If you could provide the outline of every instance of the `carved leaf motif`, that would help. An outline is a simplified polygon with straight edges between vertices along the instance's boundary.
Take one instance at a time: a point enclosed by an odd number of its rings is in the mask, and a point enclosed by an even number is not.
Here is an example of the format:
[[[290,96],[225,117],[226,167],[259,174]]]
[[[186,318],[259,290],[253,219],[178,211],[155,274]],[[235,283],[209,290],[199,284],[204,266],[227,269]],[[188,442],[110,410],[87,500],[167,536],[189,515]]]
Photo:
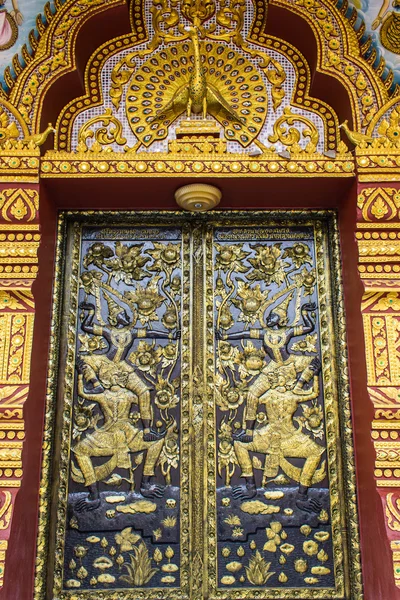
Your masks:
[[[386,121],[388,120],[383,119],[378,128],[377,131],[379,134],[384,136],[385,135],[388,128],[389,128],[389,123]]]
[[[24,218],[27,214],[28,210],[24,202],[21,197],[18,197],[11,207],[10,211],[13,216],[17,219],[20,220]]]
[[[119,533],[115,535],[115,539],[116,543],[120,546],[120,551],[122,552],[129,551],[133,549],[133,545],[140,539],[140,535],[136,534],[132,532],[132,527],[128,527],[130,528],[126,528]]]
[[[384,201],[381,197],[378,197],[373,204],[371,208],[371,213],[378,219],[382,219],[389,211],[388,207]]]

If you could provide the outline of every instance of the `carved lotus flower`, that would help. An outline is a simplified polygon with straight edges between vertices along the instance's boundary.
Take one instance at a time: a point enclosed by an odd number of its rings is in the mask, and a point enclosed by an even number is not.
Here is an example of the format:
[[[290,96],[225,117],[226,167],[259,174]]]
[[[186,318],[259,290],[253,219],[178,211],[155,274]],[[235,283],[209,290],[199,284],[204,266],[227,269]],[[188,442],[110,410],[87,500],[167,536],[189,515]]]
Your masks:
[[[236,389],[231,389],[227,392],[226,397],[226,401],[227,405],[230,410],[234,410],[239,407],[243,403],[244,399],[244,396]]]
[[[128,302],[135,304],[142,321],[146,323],[149,319],[154,320],[158,320],[158,317],[155,311],[162,305],[165,299],[158,291],[158,278],[154,278],[148,286],[144,287],[137,285],[134,291],[125,292],[125,297]],[[143,317],[148,317],[144,319]]]
[[[81,281],[84,289],[86,293],[90,294],[94,294],[96,288],[102,279],[103,275],[102,273],[96,270],[91,270],[89,271],[84,271],[81,275]]]
[[[273,281],[279,285],[283,283],[284,279],[284,267],[289,265],[287,263],[283,263],[281,259],[281,253],[280,244],[275,244],[271,246],[257,244],[251,247],[256,250],[256,257],[248,259],[254,268],[254,271],[248,277],[250,280],[263,279],[268,286]]]
[[[256,375],[260,372],[264,365],[265,355],[263,351],[256,348],[251,342],[247,342],[244,347],[244,351],[239,355],[239,370],[244,372],[246,374]]]
[[[158,380],[155,387],[156,391],[155,402],[156,406],[161,410],[164,410],[174,408],[179,402],[179,398],[174,392],[174,387],[168,381],[164,379],[160,376],[158,376]]]
[[[173,329],[177,327],[177,316],[175,308],[171,305],[169,305],[162,318],[162,322],[164,326],[168,329]]]
[[[155,348],[149,344],[141,340],[138,345],[137,350],[129,355],[129,359],[132,363],[136,365],[139,370],[146,372],[154,372],[156,367],[160,360],[161,350],[159,347]]]
[[[285,249],[283,253],[282,258],[291,258],[296,268],[299,268],[306,263],[312,264],[312,260],[309,247],[305,244],[301,242],[297,242],[290,247]]]
[[[260,309],[268,296],[268,290],[262,291],[260,285],[258,284],[252,288],[249,284],[239,281],[238,286],[237,297],[232,300],[233,304],[241,311],[241,315],[239,316],[239,320],[246,321],[254,324],[259,315]]]
[[[96,242],[90,246],[86,254],[83,259],[83,265],[87,268],[90,264],[94,264],[100,268],[104,262],[105,259],[110,258],[114,255],[113,249],[101,242]]]
[[[151,271],[160,271],[165,270],[170,273],[176,266],[180,258],[180,245],[171,243],[153,242],[155,248],[148,250],[148,252],[154,260],[153,265],[148,269]]]
[[[306,572],[308,568],[308,564],[306,560],[302,558],[299,558],[294,561],[295,570],[300,573],[304,573]]]
[[[309,407],[305,406],[303,409],[303,413],[306,420],[309,426],[313,430],[319,428],[322,422],[323,418],[323,411],[321,407],[317,406]]]
[[[231,328],[234,323],[234,319],[229,308],[230,307],[224,306],[220,312],[219,315],[219,323],[222,328],[226,330]]]
[[[180,293],[181,287],[181,278],[178,276],[174,276],[171,281],[171,288],[175,293],[176,294]]]
[[[216,267],[225,272],[232,270],[243,273],[248,272],[248,267],[243,264],[244,259],[250,254],[244,251],[242,245],[238,244],[219,244],[215,244],[217,252],[215,259],[216,261]]]
[[[308,540],[303,543],[303,552],[309,556],[312,556],[318,553],[318,545],[315,541],[311,540]]]

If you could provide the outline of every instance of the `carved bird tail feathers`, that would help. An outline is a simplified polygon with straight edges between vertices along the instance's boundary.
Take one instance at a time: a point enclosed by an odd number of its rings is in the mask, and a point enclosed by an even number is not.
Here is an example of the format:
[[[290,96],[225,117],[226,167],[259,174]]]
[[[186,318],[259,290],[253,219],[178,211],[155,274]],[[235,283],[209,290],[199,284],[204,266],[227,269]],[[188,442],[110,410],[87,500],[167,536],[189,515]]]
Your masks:
[[[156,140],[166,139],[168,133],[168,129],[172,122],[185,112],[189,97],[189,83],[194,66],[194,61],[190,42],[183,42],[160,51],[147,60],[133,76],[129,84],[126,97],[126,112],[133,132],[140,142],[147,147]],[[244,147],[248,146],[258,135],[264,123],[267,112],[267,93],[262,77],[253,65],[244,57],[226,46],[205,43],[201,56],[201,60],[206,80],[207,112],[223,126],[226,139],[239,142]]]

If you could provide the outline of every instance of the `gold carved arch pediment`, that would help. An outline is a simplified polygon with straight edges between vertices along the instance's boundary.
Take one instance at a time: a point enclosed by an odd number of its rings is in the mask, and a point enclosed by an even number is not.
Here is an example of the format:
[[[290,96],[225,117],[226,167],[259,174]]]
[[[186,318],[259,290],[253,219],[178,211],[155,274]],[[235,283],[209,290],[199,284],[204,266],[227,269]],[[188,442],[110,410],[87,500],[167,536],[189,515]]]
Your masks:
[[[271,4],[295,13],[307,22],[315,38],[318,49],[317,71],[335,78],[343,85],[350,99],[353,127],[357,132],[365,132],[374,115],[390,100],[391,74],[383,81],[381,77],[382,69],[375,69],[363,56],[363,48],[358,35],[352,24],[340,10],[327,0],[272,0]],[[27,60],[24,69],[17,60],[14,79],[8,72],[7,80],[9,87],[7,99],[18,110],[31,133],[39,133],[44,97],[54,82],[67,73],[76,69],[75,44],[79,32],[87,21],[100,12],[125,3],[120,0],[73,0],[64,4],[56,3],[55,14],[46,13],[47,25],[42,27],[32,55]],[[234,6],[247,8],[252,7],[253,16],[248,29],[246,43],[266,47],[272,38],[268,34],[268,11],[266,2],[242,2]],[[130,5],[130,15],[132,34],[113,40],[102,46],[103,50],[114,43],[123,47],[145,41],[149,34],[145,16],[145,1],[135,0]],[[166,19],[167,30],[172,31],[177,10],[166,2],[150,4],[148,8],[154,21],[157,11]],[[229,23],[231,12],[226,3],[212,2],[214,12],[221,23]],[[191,2],[181,2],[182,6],[190,7]]]
[[[136,52],[132,45],[133,38],[121,37],[105,44],[92,55],[85,72],[86,93],[68,104],[61,113],[57,123],[56,148],[57,152],[109,152],[114,151],[131,153],[138,149],[129,147],[129,127],[124,122],[135,106],[136,98],[125,94],[124,87],[130,81],[135,86],[137,77],[141,80],[144,73],[148,72],[150,81],[152,61],[158,61],[160,54],[175,63],[174,47],[169,55],[164,49],[148,55],[141,70],[135,74],[135,62],[140,56],[140,50]],[[262,59],[269,65],[268,82],[270,86],[268,98],[261,99],[268,104],[268,118],[272,115],[273,123],[268,136],[263,135],[262,140],[274,145],[281,144],[292,153],[307,149],[307,153],[342,150],[340,143],[338,116],[326,102],[311,96],[311,71],[306,59],[294,46],[273,36],[265,36],[260,53],[271,52]],[[228,58],[224,62],[224,54],[229,52],[216,44],[213,50],[210,45],[207,57],[209,62],[219,59],[226,64],[231,63],[235,68],[235,61],[242,61],[244,69],[250,70],[250,63],[230,49]],[[109,78],[105,73],[106,63],[112,63],[114,67]],[[142,146],[151,146],[152,142],[165,139],[168,135],[161,133],[159,137]],[[175,152],[174,142],[168,138],[169,151]],[[186,44],[182,48],[190,55],[190,45]],[[263,122],[255,132],[254,139],[260,132]],[[106,78],[111,79],[108,87],[103,85]],[[178,46],[177,57],[184,54]],[[134,141],[143,142],[144,135]],[[223,124],[219,114],[215,119]],[[251,138],[243,147],[250,146]],[[229,142],[229,130],[225,137]],[[239,83],[233,90],[240,89]],[[154,113],[157,107],[150,107]],[[295,80],[294,85],[287,80]],[[250,74],[256,73],[255,68]],[[144,81],[143,88],[147,85]]]
[[[341,10],[328,0],[271,0],[271,4],[281,7],[298,15],[306,21],[312,30],[317,44],[318,51],[317,60],[317,71],[324,73],[338,80],[345,88],[350,100],[354,129],[359,132],[364,132],[377,111],[389,100],[393,78],[391,74],[383,81],[381,77],[383,67],[376,69],[363,56],[364,50],[361,41],[361,33],[365,28],[356,33],[352,24]]]

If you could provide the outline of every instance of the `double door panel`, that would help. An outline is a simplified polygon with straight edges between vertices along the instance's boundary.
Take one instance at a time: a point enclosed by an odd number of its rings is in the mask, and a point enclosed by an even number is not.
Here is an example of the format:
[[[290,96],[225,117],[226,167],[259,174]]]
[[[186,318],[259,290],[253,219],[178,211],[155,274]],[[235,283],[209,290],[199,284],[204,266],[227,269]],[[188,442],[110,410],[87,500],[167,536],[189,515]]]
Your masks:
[[[334,216],[321,212],[304,218],[288,213],[193,217],[164,213],[126,217],[110,214],[100,222],[83,215],[66,217],[60,231],[65,244],[58,261],[63,291],[54,308],[61,315],[59,334],[52,347],[59,349],[58,384],[52,407],[57,407],[46,425],[53,430],[53,475],[42,482],[52,489],[52,502],[47,514],[47,527],[38,545],[48,556],[47,585],[37,585],[37,598],[119,599],[154,599],[357,598],[361,592],[351,436],[347,390],[345,339]],[[353,543],[347,543],[347,526]]]

